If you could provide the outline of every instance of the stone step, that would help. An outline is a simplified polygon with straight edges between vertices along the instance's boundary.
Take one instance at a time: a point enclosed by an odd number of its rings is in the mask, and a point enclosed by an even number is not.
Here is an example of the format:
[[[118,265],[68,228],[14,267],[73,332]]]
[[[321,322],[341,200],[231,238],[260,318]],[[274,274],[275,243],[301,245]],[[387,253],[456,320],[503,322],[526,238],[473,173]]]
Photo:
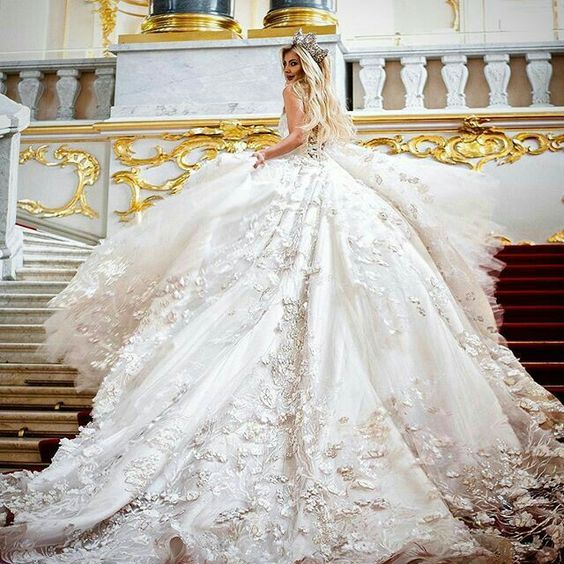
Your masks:
[[[45,255],[39,255],[35,254],[26,256],[24,253],[23,268],[26,269],[38,268],[59,269],[78,269],[86,259],[88,255],[81,257],[57,257]]]
[[[17,308],[13,307],[11,308],[0,308],[0,322],[6,324],[41,324],[53,314],[58,308],[31,308]]]
[[[38,438],[12,438],[0,437],[0,466],[7,464],[37,464],[43,462],[39,450],[39,444],[42,439]]]
[[[77,371],[70,366],[61,364],[35,363],[4,363],[0,365],[0,386],[9,385],[21,386],[26,385],[73,386]]]
[[[44,352],[39,350],[39,343],[34,343],[0,342],[0,363],[6,363],[14,365],[17,365],[21,363],[42,364],[51,364],[58,365],[58,362],[50,362]]]
[[[6,410],[0,409],[0,435],[15,435],[21,438],[32,436],[63,436],[76,435],[78,432],[78,420],[76,411],[54,411]]]
[[[78,393],[73,387],[51,386],[39,386],[26,385],[22,386],[2,386],[0,396],[0,409],[23,407],[40,407],[45,409],[78,408],[85,409],[91,407],[92,403],[93,394],[84,392]]]
[[[15,294],[57,294],[63,290],[68,285],[68,281],[58,281],[54,280],[50,281],[36,280],[23,281],[17,280],[15,281],[0,281],[0,292],[4,294],[6,293]]]
[[[95,245],[88,243],[41,231],[26,229],[22,229],[24,243],[31,241],[41,241],[56,244],[64,244],[82,248],[91,248]]]
[[[92,250],[88,249],[69,247],[54,246],[47,244],[28,244],[24,244],[24,257],[33,256],[45,256],[57,258],[83,258],[87,257],[91,254]]]
[[[16,276],[17,280],[28,281],[40,281],[44,282],[57,281],[69,281],[76,275],[76,268],[57,268],[39,267],[29,268],[25,267],[16,270]]]
[[[58,294],[27,294],[5,293],[0,293],[0,307],[7,308],[20,308],[24,307],[37,308],[43,308]]]
[[[77,252],[84,253],[90,253],[94,247],[86,246],[78,244],[44,240],[45,239],[24,239],[23,245],[24,253],[35,252],[42,252],[46,250],[50,250],[54,253],[73,253]]]
[[[43,325],[39,324],[0,324],[0,342],[5,343],[32,343],[39,344],[45,339],[45,331]]]

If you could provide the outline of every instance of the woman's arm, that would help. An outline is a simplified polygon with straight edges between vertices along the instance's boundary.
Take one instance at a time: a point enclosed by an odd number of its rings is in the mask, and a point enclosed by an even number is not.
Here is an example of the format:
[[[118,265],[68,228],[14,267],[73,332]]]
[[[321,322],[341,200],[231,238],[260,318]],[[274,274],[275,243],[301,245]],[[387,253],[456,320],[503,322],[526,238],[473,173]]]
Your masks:
[[[305,139],[305,135],[301,126],[305,121],[305,115],[302,103],[296,95],[291,89],[291,86],[286,86],[283,91],[283,96],[288,125],[289,134],[279,142],[272,146],[252,154],[257,157],[257,161],[254,166],[256,168],[266,160],[281,156],[295,149],[304,143]]]

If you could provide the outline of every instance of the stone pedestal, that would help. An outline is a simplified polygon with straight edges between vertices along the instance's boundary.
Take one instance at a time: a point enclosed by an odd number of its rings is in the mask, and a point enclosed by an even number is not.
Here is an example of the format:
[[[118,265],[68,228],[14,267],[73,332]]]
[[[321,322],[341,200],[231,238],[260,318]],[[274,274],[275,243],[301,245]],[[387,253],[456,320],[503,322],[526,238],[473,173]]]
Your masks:
[[[30,112],[29,108],[16,103],[0,94],[0,270],[2,279],[15,279],[15,271],[23,265],[23,237],[21,231],[16,225],[17,187],[20,141],[20,132],[28,126],[30,121]]]
[[[117,54],[117,67],[115,101],[111,113],[111,118],[160,117],[187,117],[279,114],[283,108],[282,91],[285,83],[282,72],[280,49],[284,45],[291,43],[291,37],[266,38],[187,42],[134,43],[114,45],[112,51]],[[345,73],[344,48],[338,35],[323,35],[318,37],[318,42],[328,50],[332,63],[336,91],[344,103],[345,95]]]

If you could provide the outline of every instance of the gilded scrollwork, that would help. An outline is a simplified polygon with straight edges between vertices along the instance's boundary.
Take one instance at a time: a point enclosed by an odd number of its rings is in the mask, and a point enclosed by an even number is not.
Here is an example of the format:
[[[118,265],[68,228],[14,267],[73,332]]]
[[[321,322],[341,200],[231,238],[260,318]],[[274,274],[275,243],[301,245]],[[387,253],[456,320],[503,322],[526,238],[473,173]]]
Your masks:
[[[117,20],[118,0],[86,0],[87,2],[95,4],[97,6],[95,11],[99,14],[102,27],[102,40],[104,49],[104,53],[107,57],[111,55],[108,50],[111,40],[111,36],[115,29]]]
[[[486,118],[470,117],[465,118],[456,135],[449,137],[433,134],[422,134],[406,140],[401,134],[390,138],[376,138],[363,142],[365,146],[372,148],[385,145],[389,147],[392,154],[409,153],[420,158],[432,158],[445,164],[461,164],[477,171],[481,170],[488,162],[495,161],[499,164],[514,163],[525,155],[540,155],[547,151],[556,152],[564,149],[564,134],[558,134],[531,132],[522,132],[510,137],[500,128],[486,124]]]
[[[42,145],[37,148],[30,146],[20,153],[20,165],[30,161],[35,161],[47,167],[59,167],[74,166],[78,178],[78,182],[70,199],[59,207],[49,207],[36,200],[22,199],[18,201],[18,207],[30,213],[44,218],[63,217],[78,214],[91,218],[95,218],[99,215],[88,203],[86,197],[86,188],[94,184],[100,176],[100,164],[96,157],[81,149],[72,149],[63,144],[53,151],[53,157],[58,160],[52,163],[47,159],[48,145]]]
[[[112,175],[113,182],[127,184],[130,190],[130,200],[128,210],[115,211],[122,221],[129,221],[135,214],[153,205],[155,201],[162,198],[161,194],[172,194],[180,191],[193,172],[201,167],[204,162],[214,159],[222,151],[232,153],[247,149],[258,150],[273,144],[280,138],[273,129],[259,125],[244,125],[236,121],[223,121],[216,127],[202,127],[194,128],[180,134],[165,133],[153,136],[129,136],[117,138],[114,142],[113,147],[115,158],[123,165],[131,167],[127,170],[120,170]],[[144,171],[167,163],[174,163],[181,173],[160,184],[153,184],[143,178]],[[179,143],[168,151],[158,144],[153,148],[153,153],[145,157],[136,156],[133,144],[142,139],[153,139]],[[143,191],[157,192],[145,197],[141,196]]]

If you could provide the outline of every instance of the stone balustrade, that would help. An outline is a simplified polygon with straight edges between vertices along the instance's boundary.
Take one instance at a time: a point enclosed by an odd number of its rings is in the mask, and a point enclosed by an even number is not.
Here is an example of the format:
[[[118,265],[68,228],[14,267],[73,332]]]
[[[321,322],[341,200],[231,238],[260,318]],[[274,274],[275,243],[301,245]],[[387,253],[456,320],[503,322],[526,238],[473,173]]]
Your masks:
[[[347,50],[346,45],[340,45],[352,75],[352,90],[348,89],[349,109],[373,112],[398,111],[416,112],[481,110],[504,111],[514,108],[564,107],[564,88],[557,86],[564,73],[564,45],[560,42],[501,45],[456,45],[420,48],[385,48],[362,51]],[[0,93],[29,107],[33,121],[82,119],[101,120],[109,117],[114,97],[116,66],[115,58],[0,62]],[[233,48],[242,45],[251,46],[254,40],[233,39]]]
[[[345,54],[345,60],[353,66],[353,108],[375,112],[386,110],[416,112],[435,110],[463,111],[469,108],[502,110],[514,107],[530,107],[539,108],[564,105],[564,96],[561,77],[564,72],[564,46],[560,41],[551,43],[499,45],[459,45],[419,48],[391,48],[366,51],[350,51]],[[560,86],[554,81],[551,88],[551,79],[556,76],[553,66],[559,71]],[[475,103],[469,104],[467,100],[470,91]],[[398,98],[403,89],[403,101]],[[431,99],[428,103],[426,91]],[[487,101],[484,95],[487,89]]]
[[[116,62],[114,58],[94,58],[90,59],[69,59],[18,61],[0,61],[0,93],[29,107],[32,121],[42,120],[105,119],[109,117],[115,89],[115,74]]]

